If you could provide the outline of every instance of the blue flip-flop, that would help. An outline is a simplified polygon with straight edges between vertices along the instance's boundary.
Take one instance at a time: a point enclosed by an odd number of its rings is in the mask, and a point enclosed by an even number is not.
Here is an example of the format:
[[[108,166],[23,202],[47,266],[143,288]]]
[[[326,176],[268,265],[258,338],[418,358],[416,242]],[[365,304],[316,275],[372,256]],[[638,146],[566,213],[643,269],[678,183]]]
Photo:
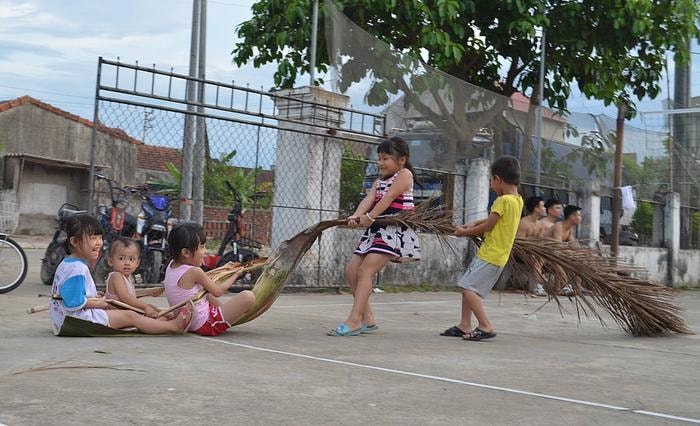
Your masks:
[[[362,327],[354,330],[351,330],[345,323],[341,323],[336,329],[331,330],[326,334],[329,336],[343,337],[352,336],[356,336],[362,333]]]
[[[378,330],[379,328],[377,324],[368,325],[366,324],[361,324],[360,333],[363,334]]]

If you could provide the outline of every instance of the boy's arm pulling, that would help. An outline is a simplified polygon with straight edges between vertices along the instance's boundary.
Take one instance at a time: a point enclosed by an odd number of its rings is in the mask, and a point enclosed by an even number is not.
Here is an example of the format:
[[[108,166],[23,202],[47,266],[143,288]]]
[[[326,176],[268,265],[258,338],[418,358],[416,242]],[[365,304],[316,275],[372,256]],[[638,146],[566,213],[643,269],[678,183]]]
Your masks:
[[[477,221],[467,225],[459,226],[455,229],[454,236],[462,236],[469,237],[481,235],[492,230],[500,218],[500,214],[493,212],[489,214],[488,218],[483,220]]]
[[[159,312],[152,307],[152,306],[141,301],[136,297],[131,295],[128,290],[128,286],[122,276],[118,276],[115,272],[115,274],[111,274],[107,284],[112,291],[117,295],[119,301],[123,302],[131,306],[139,308],[144,311],[146,316],[157,318]]]

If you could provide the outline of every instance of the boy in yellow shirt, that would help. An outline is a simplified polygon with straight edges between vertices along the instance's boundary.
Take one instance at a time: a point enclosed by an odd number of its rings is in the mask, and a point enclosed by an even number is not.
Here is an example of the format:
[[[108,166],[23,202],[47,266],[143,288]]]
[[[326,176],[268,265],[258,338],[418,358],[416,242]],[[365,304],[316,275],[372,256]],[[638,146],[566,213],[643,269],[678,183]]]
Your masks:
[[[458,284],[461,288],[462,297],[461,320],[459,324],[444,331],[441,335],[446,336],[463,337],[464,340],[477,341],[495,337],[494,328],[487,316],[481,300],[486,297],[498,280],[509,258],[518,227],[523,205],[522,197],[517,193],[520,177],[520,168],[517,158],[505,156],[496,160],[491,167],[491,187],[498,195],[487,218],[457,227],[454,235],[467,237],[484,235],[484,241],[477,254]],[[472,313],[477,318],[478,326],[472,330],[471,325]]]

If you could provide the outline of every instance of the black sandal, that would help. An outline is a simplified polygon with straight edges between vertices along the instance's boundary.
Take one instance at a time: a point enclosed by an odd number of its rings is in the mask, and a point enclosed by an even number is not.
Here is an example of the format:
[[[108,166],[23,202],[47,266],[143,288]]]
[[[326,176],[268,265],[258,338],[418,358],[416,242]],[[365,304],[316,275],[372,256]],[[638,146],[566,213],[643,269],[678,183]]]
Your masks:
[[[463,336],[463,339],[469,341],[478,341],[495,337],[497,334],[494,332],[486,332],[476,327],[473,331]]]
[[[467,333],[462,330],[456,326],[447,329],[441,333],[440,334],[441,336],[454,337],[462,337]]]

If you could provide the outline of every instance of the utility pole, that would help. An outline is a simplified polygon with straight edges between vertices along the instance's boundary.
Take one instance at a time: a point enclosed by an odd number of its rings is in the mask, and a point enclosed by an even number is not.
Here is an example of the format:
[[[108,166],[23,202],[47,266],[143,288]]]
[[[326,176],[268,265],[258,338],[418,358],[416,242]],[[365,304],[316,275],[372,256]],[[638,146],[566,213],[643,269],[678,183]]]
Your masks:
[[[154,119],[153,114],[154,116],[154,112],[151,108],[150,110],[145,110],[144,113],[144,118],[142,136],[141,140],[145,145],[146,141],[147,131],[153,127],[152,122]]]
[[[624,123],[626,108],[621,102],[618,106],[618,113],[616,123],[616,141],[614,161],[614,175],[612,217],[612,230],[611,253],[614,258],[618,257],[619,249],[619,237],[621,209],[622,164],[623,150]]]
[[[675,64],[674,87],[673,109],[684,109],[690,107],[690,60],[686,63],[680,61],[681,54],[676,53],[674,60]],[[680,155],[671,153],[675,160],[673,164],[673,168],[675,172],[676,180],[673,191],[681,193],[681,203],[685,202],[685,196],[687,192],[685,189],[685,182],[689,182],[688,176],[683,172],[684,168],[683,160]],[[682,148],[688,148],[687,131],[687,124],[684,116],[680,114],[673,118],[673,134],[674,144],[678,144]],[[690,47],[690,39],[687,44],[678,48],[685,50],[686,56],[689,57]]]
[[[185,119],[183,141],[182,170],[180,188],[181,192],[180,201],[180,219],[188,221],[191,219],[192,185],[192,179],[194,118],[195,107],[193,104],[196,98],[196,86],[194,80],[188,80],[186,87],[187,112]],[[197,69],[199,38],[200,0],[193,0],[191,39],[189,69],[189,77],[194,79],[197,75]]]
[[[546,30],[542,26],[541,47],[540,68],[539,72],[538,95],[538,102],[536,118],[536,131],[535,129],[537,143],[536,154],[536,181],[537,191],[539,191],[539,186],[541,182],[541,150],[542,140],[541,136],[542,132],[542,116],[543,92],[545,72],[545,57],[546,35]],[[525,167],[529,168],[529,165],[522,165]]]
[[[194,151],[193,168],[193,199],[192,220],[200,224],[204,223],[203,222],[204,185],[203,182],[205,155],[206,122],[203,115],[205,111],[203,105],[205,101],[205,85],[202,80],[206,79],[206,42],[207,20],[207,0],[200,0],[199,54],[198,61],[198,77],[201,81],[198,83],[197,100],[197,114],[196,142]]]
[[[690,117],[686,114],[673,115],[672,137],[673,147],[669,153],[672,157],[673,185],[673,192],[679,193],[681,206],[690,204],[690,183],[693,179],[689,172],[689,168],[691,160],[688,155],[690,146]],[[677,52],[675,56],[674,95],[673,109],[685,109],[690,107],[690,54],[691,42],[689,38],[686,44],[677,48],[685,52],[684,56]],[[680,232],[683,237],[690,235],[690,221],[688,215],[681,210]],[[680,61],[682,56],[688,58],[687,62]]]
[[[316,59],[317,49],[318,17],[318,0],[313,0],[312,21],[311,37],[310,56],[310,81],[309,85],[312,86],[314,85],[315,75]]]

